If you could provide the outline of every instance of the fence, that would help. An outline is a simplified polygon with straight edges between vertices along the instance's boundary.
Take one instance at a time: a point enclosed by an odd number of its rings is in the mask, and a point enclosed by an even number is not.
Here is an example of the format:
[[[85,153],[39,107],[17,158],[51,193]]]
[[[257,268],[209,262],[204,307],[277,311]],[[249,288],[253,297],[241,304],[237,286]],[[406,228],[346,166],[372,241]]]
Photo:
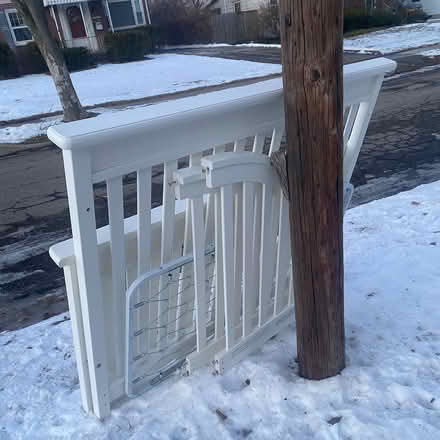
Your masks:
[[[239,14],[235,13],[229,13],[210,16],[210,25],[212,32],[212,41],[219,43],[228,43],[232,44],[240,42],[260,40],[260,39],[264,38],[264,31],[259,19],[258,11],[247,11]]]
[[[110,404],[123,396],[141,391],[145,385],[152,386],[186,360],[188,372],[213,360],[220,373],[292,320],[292,300],[289,282],[287,203],[268,163],[268,156],[279,148],[284,128],[283,90],[280,78],[243,87],[211,93],[57,126],[49,129],[48,135],[63,151],[73,238],[50,248],[50,255],[64,269],[83,408],[101,418],[110,414]],[[344,135],[344,182],[350,180],[385,73],[396,68],[393,61],[378,59],[344,67],[345,130]],[[108,205],[109,225],[96,230],[93,184],[106,182]],[[137,175],[137,216],[124,218],[123,179],[130,172]],[[163,163],[163,207],[151,210],[152,167]],[[210,157],[201,156],[208,149]]]

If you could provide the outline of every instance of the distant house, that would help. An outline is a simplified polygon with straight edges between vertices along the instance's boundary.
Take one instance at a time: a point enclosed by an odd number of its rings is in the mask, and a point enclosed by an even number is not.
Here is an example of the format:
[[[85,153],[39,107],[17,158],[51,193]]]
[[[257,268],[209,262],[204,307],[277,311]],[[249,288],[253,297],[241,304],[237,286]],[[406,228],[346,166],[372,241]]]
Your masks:
[[[258,10],[263,3],[275,6],[279,4],[279,0],[212,0],[208,5],[213,11],[224,14],[233,12],[238,13]],[[389,3],[392,3],[393,0],[344,0],[344,7],[347,9],[382,9],[387,8]]]
[[[251,11],[257,11],[260,7],[265,2],[269,4],[278,5],[278,0],[212,0],[208,5],[209,8],[215,12],[220,14],[233,13],[239,13]]]
[[[150,18],[147,0],[44,0],[49,28],[54,37],[58,39],[63,47],[85,47],[94,52],[104,50],[103,37],[106,32],[112,32],[139,27],[150,23]],[[13,50],[19,51],[21,47],[32,41],[32,36],[20,15],[9,0],[0,0],[0,40],[6,41]]]

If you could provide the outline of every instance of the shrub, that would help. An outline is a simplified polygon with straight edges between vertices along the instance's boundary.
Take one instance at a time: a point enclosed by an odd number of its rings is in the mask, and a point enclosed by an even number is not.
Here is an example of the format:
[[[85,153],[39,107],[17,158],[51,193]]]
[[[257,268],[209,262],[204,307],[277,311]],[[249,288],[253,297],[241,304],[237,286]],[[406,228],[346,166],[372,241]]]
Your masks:
[[[196,1],[190,2],[185,2],[181,0],[152,0],[150,5],[152,20],[155,24],[154,33],[153,31],[155,46],[174,45],[211,42],[212,38],[212,32],[209,20],[212,12],[204,8],[200,7],[201,3]]]
[[[377,27],[395,26],[402,24],[402,18],[397,14],[381,11],[377,11],[372,14],[367,13],[361,9],[350,9],[345,11],[344,18],[344,32],[348,32],[356,30]]]
[[[46,63],[37,46],[36,43],[29,43],[21,49],[18,53],[20,68],[21,72],[25,74],[36,74],[48,72],[48,69]]]
[[[70,72],[78,70],[83,70],[94,66],[95,62],[94,58],[87,48],[83,47],[79,47],[75,48],[66,48],[62,49],[63,53],[67,66],[67,67]]]
[[[421,10],[416,10],[414,11],[410,11],[407,15],[406,21],[410,24],[424,22],[428,20],[429,16]]]
[[[145,54],[152,51],[152,33],[150,27],[146,27],[141,30],[127,31],[123,32],[111,33],[105,35],[104,41],[108,58],[110,62],[117,63],[122,63],[144,59]]]
[[[18,67],[16,57],[14,53],[10,48],[7,43],[0,42],[0,78],[12,78],[18,76]]]

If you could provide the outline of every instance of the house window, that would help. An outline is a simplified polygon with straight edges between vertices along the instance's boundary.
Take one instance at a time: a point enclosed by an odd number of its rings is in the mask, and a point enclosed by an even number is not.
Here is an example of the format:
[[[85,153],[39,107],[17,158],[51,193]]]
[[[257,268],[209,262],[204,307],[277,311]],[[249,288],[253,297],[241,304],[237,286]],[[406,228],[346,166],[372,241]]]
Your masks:
[[[234,9],[235,13],[239,14],[240,12],[241,14],[241,2],[239,1],[235,3],[234,4]]]
[[[118,30],[138,26],[145,25],[145,17],[139,0],[107,0],[108,9],[113,27],[114,30]]]
[[[17,46],[24,45],[33,40],[32,34],[28,28],[24,23],[23,17],[14,9],[10,9],[5,11],[8,22],[14,41]]]

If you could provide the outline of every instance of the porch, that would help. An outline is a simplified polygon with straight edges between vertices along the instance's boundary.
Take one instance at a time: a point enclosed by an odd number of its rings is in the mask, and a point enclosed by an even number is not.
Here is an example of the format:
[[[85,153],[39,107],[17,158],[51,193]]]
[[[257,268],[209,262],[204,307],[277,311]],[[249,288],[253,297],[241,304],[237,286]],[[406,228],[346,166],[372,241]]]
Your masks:
[[[94,52],[104,51],[104,36],[106,32],[115,32],[145,26],[150,20],[148,5],[144,0],[127,0],[123,1],[109,0],[44,0],[44,5],[49,8],[53,20],[55,24],[59,40],[67,47],[85,47]]]

